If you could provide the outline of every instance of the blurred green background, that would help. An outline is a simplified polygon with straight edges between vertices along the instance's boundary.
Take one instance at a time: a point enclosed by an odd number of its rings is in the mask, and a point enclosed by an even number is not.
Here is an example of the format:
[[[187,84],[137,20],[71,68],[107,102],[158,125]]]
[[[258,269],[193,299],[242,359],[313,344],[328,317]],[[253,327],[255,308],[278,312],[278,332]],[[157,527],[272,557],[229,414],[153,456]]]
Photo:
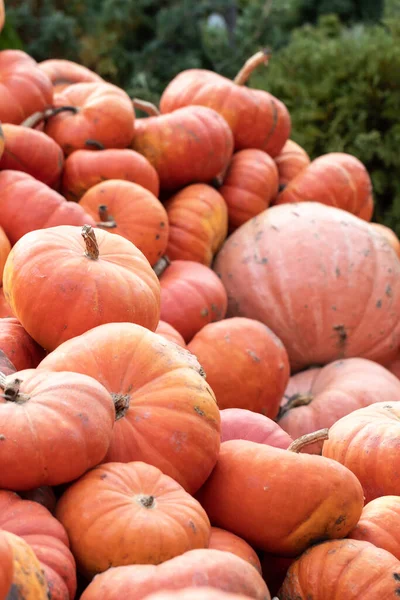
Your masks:
[[[330,151],[344,151],[355,155],[367,166],[373,180],[376,203],[375,218],[393,228],[400,236],[400,0],[90,0],[7,0],[7,23],[0,40],[0,48],[22,48],[39,61],[49,58],[67,58],[86,65],[108,80],[124,88],[130,95],[157,102],[167,83],[181,70],[191,68],[207,68],[232,78],[248,56],[265,46],[273,49],[269,68],[260,68],[249,84],[267,90],[279,97],[289,107],[293,124],[292,138],[303,146],[313,158]]]

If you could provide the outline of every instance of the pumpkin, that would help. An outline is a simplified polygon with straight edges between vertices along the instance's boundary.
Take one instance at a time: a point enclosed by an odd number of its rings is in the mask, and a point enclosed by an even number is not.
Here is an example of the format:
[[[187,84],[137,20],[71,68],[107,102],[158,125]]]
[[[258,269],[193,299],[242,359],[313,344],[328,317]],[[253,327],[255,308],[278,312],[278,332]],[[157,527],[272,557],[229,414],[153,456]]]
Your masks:
[[[233,553],[251,564],[261,573],[261,565],[257,554],[250,545],[238,536],[230,532],[220,528],[212,527],[208,548],[213,549],[220,550]]]
[[[72,153],[65,161],[62,182],[62,193],[68,200],[77,201],[93,186],[108,179],[117,179],[131,181],[147,189],[157,197],[159,193],[159,179],[155,169],[144,156],[130,149],[105,149],[101,151],[85,150],[78,150]]]
[[[254,442],[236,439],[222,443],[217,463],[210,477],[198,493],[198,497],[214,526],[222,527],[243,538],[255,548],[284,556],[297,556],[312,544],[325,539],[345,537],[358,521],[363,507],[363,492],[360,483],[352,473],[337,462],[321,457],[297,453],[300,446],[310,440],[301,440],[285,450]]]
[[[0,318],[11,317],[13,314],[11,309],[5,297],[3,287],[0,287]]]
[[[4,151],[5,143],[5,142],[3,129],[1,123],[0,124],[0,160]],[[1,0],[0,1],[1,3]]]
[[[16,318],[10,317],[8,318],[0,318],[0,351],[5,354],[18,371],[37,367],[43,358],[45,354],[43,350],[28,334]]]
[[[13,248],[7,260],[3,279],[6,297],[14,313],[25,329],[44,349],[52,350],[63,342],[99,325],[108,322],[136,322],[154,331],[159,320],[160,287],[157,278],[143,254],[130,242],[122,237],[113,235],[106,231],[83,227],[62,226],[31,232],[23,237]]]
[[[131,142],[133,136],[134,120],[135,116],[131,100],[123,90],[111,84],[99,82],[72,84],[54,96],[54,111],[46,118],[45,133],[54,139],[63,150],[66,156],[76,150],[86,148],[91,145],[107,148],[126,148]]]
[[[310,387],[301,394],[286,392],[287,402],[282,407],[278,424],[294,439],[303,435],[322,428],[331,426],[342,417],[357,409],[377,402],[390,401],[400,397],[400,380],[381,365],[365,359],[351,358],[334,362],[322,368],[317,374]],[[321,453],[322,443],[306,447],[306,452]],[[296,387],[295,381],[302,373],[293,376],[292,386]]]
[[[323,456],[330,458],[344,465],[354,473],[363,486],[366,503],[381,496],[394,495],[400,495],[400,474],[398,468],[398,450],[400,446],[399,438],[400,428],[399,422],[400,416],[400,403],[395,401],[376,403],[357,410],[339,419],[329,430],[329,439],[323,444]]]
[[[168,113],[189,105],[199,105],[206,106],[218,112],[225,118],[233,133],[236,151],[247,148],[255,148],[263,150],[272,156],[278,155],[290,135],[291,125],[289,112],[284,104],[266,91],[251,89],[244,86],[252,72],[261,64],[265,64],[269,58],[269,53],[260,51],[249,59],[233,81],[211,71],[199,69],[192,69],[181,72],[168,85],[161,96],[160,107],[162,113]]]
[[[261,150],[253,149],[244,149],[234,154],[231,161],[222,186],[219,191],[228,206],[229,228],[231,232],[253,217],[267,209],[278,193],[278,169],[273,159],[266,153]]]
[[[33,501],[38,503],[46,508],[51,514],[55,513],[56,504],[57,500],[55,494],[53,490],[50,486],[40,486],[42,487],[33,488],[32,490],[22,491],[19,492],[19,496],[24,499]]]
[[[3,155],[0,159],[0,170],[12,170],[25,172],[31,175],[36,179],[51,187],[55,187],[58,185],[63,168],[64,159],[62,150],[54,140],[42,132],[17,125],[9,124],[4,124],[3,129],[5,140],[5,149]]]
[[[49,599],[54,600],[74,600],[77,585],[75,561],[69,549],[69,543],[67,534],[63,526],[50,513],[46,508],[37,503],[21,499],[16,493],[5,491],[0,491],[0,529],[19,536],[31,547],[39,561],[49,588]]]
[[[382,224],[376,223],[370,223],[370,226],[380,233],[384,236],[388,243],[394,250],[397,256],[400,258],[400,241],[396,234],[393,230],[386,226]]]
[[[0,224],[12,245],[27,233],[35,230],[64,225],[95,225],[95,221],[76,203],[68,202],[58,193],[29,174],[13,170],[0,171]]]
[[[189,585],[200,588],[205,587],[210,587],[239,595],[243,594],[257,600],[270,600],[268,589],[261,576],[254,567],[246,561],[231,553],[213,549],[199,549],[189,551],[159,565],[139,565],[123,566],[110,569],[99,575],[92,581],[81,596],[81,600],[115,600],[126,597],[130,600],[139,600],[156,591],[179,590]]]
[[[392,373],[399,379],[400,379],[400,355],[398,354],[395,358],[386,365],[387,369]]]
[[[227,305],[227,298],[225,289],[220,280],[210,268],[197,262],[187,261],[168,261],[167,265],[160,276],[161,296],[161,309],[160,318],[174,327],[182,336],[186,343],[190,341],[196,333],[202,329],[206,324],[223,319],[226,313]]]
[[[167,201],[166,206],[170,228],[168,243],[166,253],[171,260],[188,260],[202,263],[207,266],[211,265],[213,257],[222,245],[227,235],[228,227],[228,216],[227,207],[221,194],[207,184],[193,184],[181,190]]]
[[[281,341],[270,329],[261,323],[251,319],[237,317],[208,324],[202,328],[189,343],[188,348],[198,359],[205,371],[207,380],[215,393],[219,409],[232,408],[248,409],[273,418],[277,416],[281,400],[290,376],[290,371],[288,355]]]
[[[5,13],[4,0],[0,0],[0,31],[3,29],[5,21]],[[0,593],[0,597],[2,597],[1,595]]]
[[[134,137],[131,145],[132,149],[144,155],[155,168],[159,177],[161,187],[168,190],[173,190],[192,183],[201,182],[205,183],[210,182],[222,172],[224,172],[231,158],[233,150],[233,139],[232,134],[225,120],[216,112],[209,108],[197,106],[191,106],[177,110],[170,114],[153,116],[136,120]]]
[[[104,80],[97,74],[84,66],[69,60],[61,59],[49,59],[38,63],[38,67],[47,74],[51,81],[55,92],[59,92],[68,86],[75,83],[100,82]]]
[[[97,223],[98,227],[105,228],[108,232],[120,235],[134,244],[144,255],[152,266],[163,255],[168,243],[169,228],[167,212],[162,204],[149,190],[129,181],[115,180],[111,179],[97,184],[90,188],[81,198],[79,204]]]
[[[373,209],[372,186],[370,178],[364,165],[354,156],[343,153],[329,153],[317,158],[308,166],[300,171],[296,177],[291,180],[279,195],[276,204],[293,203],[314,201],[346,210],[367,221],[371,220]]]
[[[0,227],[0,285],[2,284],[2,280],[4,268],[4,266],[11,249],[11,244],[2,227]]]
[[[186,347],[186,343],[180,333],[173,327],[168,323],[164,321],[160,320],[157,326],[155,333],[160,335],[164,338],[168,340],[176,343],[180,346],[184,348]]]
[[[289,354],[292,373],[310,366],[321,365],[343,358],[361,357],[385,364],[395,356],[400,343],[400,264],[394,253],[380,234],[376,233],[367,223],[343,210],[318,203],[304,202],[296,205],[286,204],[270,208],[242,226],[229,237],[216,258],[214,269],[220,277],[228,293],[228,317],[239,316],[256,319],[267,325],[282,341]]]
[[[168,591],[161,591],[153,593],[145,597],[148,600],[250,600],[250,596],[245,596],[241,594],[234,594],[213,588],[209,587],[188,587],[180,590]]]
[[[113,438],[105,460],[109,462],[123,462],[142,461],[154,466],[177,481],[190,493],[196,492],[209,475],[217,459],[220,441],[220,417],[213,393],[201,374],[201,368],[196,358],[186,350],[143,327],[128,323],[110,323],[93,329],[80,336],[66,342],[46,357],[37,368],[55,371],[69,370],[86,374],[98,379],[108,390],[116,403],[117,420],[114,426]]]
[[[247,440],[280,448],[287,449],[293,441],[293,440],[278,424],[266,416],[245,409],[231,408],[220,410],[221,424],[221,442],[237,439]]]
[[[6,600],[9,591],[13,581],[13,560],[12,549],[9,544],[7,540],[7,534],[0,531],[0,566],[1,564],[0,573],[0,600]]]
[[[298,144],[292,140],[288,139],[286,142],[281,151],[274,159],[278,169],[279,179],[279,186],[281,190],[293,179],[297,176],[299,172],[309,165],[311,161],[306,151]]]
[[[50,78],[39,69],[35,60],[21,50],[1,50],[0,55],[0,122],[6,123],[21,124],[28,116],[37,111],[42,111],[53,104],[53,90]]]
[[[287,575],[279,593],[280,600],[326,600],[330,598],[342,598],[348,600],[375,600],[382,597],[386,600],[397,599],[400,594],[400,563],[393,555],[366,542],[355,540],[336,540],[327,542],[315,546],[306,551],[301,557],[290,566]]]
[[[360,519],[355,527],[348,535],[349,538],[369,542],[377,547],[382,548],[390,553],[400,560],[400,497],[396,496],[387,495],[375,499],[368,503],[363,509]]]
[[[0,429],[1,433],[0,460],[2,467],[0,474],[0,487],[4,489],[19,490],[27,490],[44,485],[57,485],[71,481],[102,461],[105,456],[111,441],[115,416],[114,404],[107,390],[94,379],[85,375],[70,372],[48,373],[44,370],[29,369],[5,376],[1,373],[0,382],[3,393],[0,397]]]

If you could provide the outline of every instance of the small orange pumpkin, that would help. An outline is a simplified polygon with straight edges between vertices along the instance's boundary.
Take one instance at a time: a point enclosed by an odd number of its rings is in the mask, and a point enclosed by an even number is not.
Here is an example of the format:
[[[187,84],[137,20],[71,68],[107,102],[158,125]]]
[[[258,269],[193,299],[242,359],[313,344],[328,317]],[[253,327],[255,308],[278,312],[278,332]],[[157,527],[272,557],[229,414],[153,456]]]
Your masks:
[[[104,80],[97,74],[84,66],[69,60],[61,59],[49,59],[38,63],[38,67],[47,74],[51,81],[55,92],[60,92],[69,85],[76,83],[100,82]]]
[[[160,320],[155,332],[163,337],[168,340],[176,343],[180,346],[184,348],[186,347],[186,343],[181,335],[173,326],[168,323],[164,321]]]
[[[279,177],[279,185],[281,190],[293,179],[297,176],[299,172],[309,165],[311,161],[306,151],[298,144],[292,140],[287,140],[280,153],[274,159],[278,169]]]
[[[220,550],[233,553],[251,564],[261,573],[261,564],[257,554],[251,546],[241,538],[230,532],[217,527],[211,527],[211,533],[208,548],[213,549]]]

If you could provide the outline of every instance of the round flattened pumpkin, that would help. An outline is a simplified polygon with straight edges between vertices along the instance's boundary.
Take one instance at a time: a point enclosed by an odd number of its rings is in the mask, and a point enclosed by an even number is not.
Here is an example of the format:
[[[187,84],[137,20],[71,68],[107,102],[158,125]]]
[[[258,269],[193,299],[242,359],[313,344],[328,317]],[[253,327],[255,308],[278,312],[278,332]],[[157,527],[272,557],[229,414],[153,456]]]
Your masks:
[[[274,159],[278,169],[279,177],[279,184],[281,190],[303,169],[309,165],[311,161],[305,150],[298,144],[292,140],[287,140],[281,151]]]
[[[20,537],[7,531],[2,531],[0,534],[6,541],[12,553],[13,573],[11,587],[4,600],[11,600],[15,598],[18,600],[48,600],[49,596],[49,590],[48,585],[39,561],[30,545]],[[2,562],[0,568],[4,567]]]

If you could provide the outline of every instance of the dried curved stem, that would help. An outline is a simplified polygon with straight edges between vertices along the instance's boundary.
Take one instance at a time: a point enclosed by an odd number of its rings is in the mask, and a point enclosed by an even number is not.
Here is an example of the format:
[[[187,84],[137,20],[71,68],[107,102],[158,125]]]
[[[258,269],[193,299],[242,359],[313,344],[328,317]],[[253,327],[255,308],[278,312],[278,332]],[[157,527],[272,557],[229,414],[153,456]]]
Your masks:
[[[85,254],[89,259],[93,260],[97,260],[99,256],[99,249],[96,237],[93,228],[89,225],[84,225],[81,230],[81,234],[85,242],[86,250]]]
[[[297,407],[310,405],[309,404],[313,401],[314,397],[311,393],[307,394],[295,394],[288,398],[288,402],[282,406],[280,408],[278,417],[278,421],[288,412],[292,409]]]
[[[152,116],[159,116],[160,112],[158,108],[152,103],[147,101],[135,98],[134,100],[133,98],[133,104],[134,108],[136,108],[146,113],[147,115]]]
[[[244,85],[248,80],[250,76],[257,67],[262,64],[267,65],[271,56],[271,49],[263,49],[255,54],[249,58],[241,69],[238,73],[233,81],[238,85]]]
[[[101,228],[108,229],[116,228],[117,226],[116,222],[112,216],[108,214],[108,209],[106,205],[99,205],[98,210],[99,215],[100,219],[100,222],[96,223],[97,227]]]
[[[85,141],[85,145],[89,147],[92,147],[99,150],[105,150],[105,146],[100,142],[94,139],[88,139]]]
[[[327,440],[329,436],[329,428],[325,428],[316,431],[312,433],[301,436],[290,444],[287,450],[295,453],[299,453],[303,448],[316,442],[321,441]]]
[[[21,126],[29,128],[34,128],[38,125],[43,121],[46,121],[50,118],[62,112],[69,111],[75,114],[79,112],[78,108],[74,106],[69,106],[65,106],[55,107],[47,109],[41,112],[37,112],[33,114],[20,124]]]
[[[4,373],[0,372],[0,387],[3,388],[4,394],[1,396],[8,402],[22,403],[30,398],[26,395],[20,393],[20,388],[22,380],[16,377],[12,378],[13,377],[8,378]]]
[[[163,255],[157,262],[153,267],[153,270],[159,279],[166,269],[171,263],[171,262],[167,255]]]

